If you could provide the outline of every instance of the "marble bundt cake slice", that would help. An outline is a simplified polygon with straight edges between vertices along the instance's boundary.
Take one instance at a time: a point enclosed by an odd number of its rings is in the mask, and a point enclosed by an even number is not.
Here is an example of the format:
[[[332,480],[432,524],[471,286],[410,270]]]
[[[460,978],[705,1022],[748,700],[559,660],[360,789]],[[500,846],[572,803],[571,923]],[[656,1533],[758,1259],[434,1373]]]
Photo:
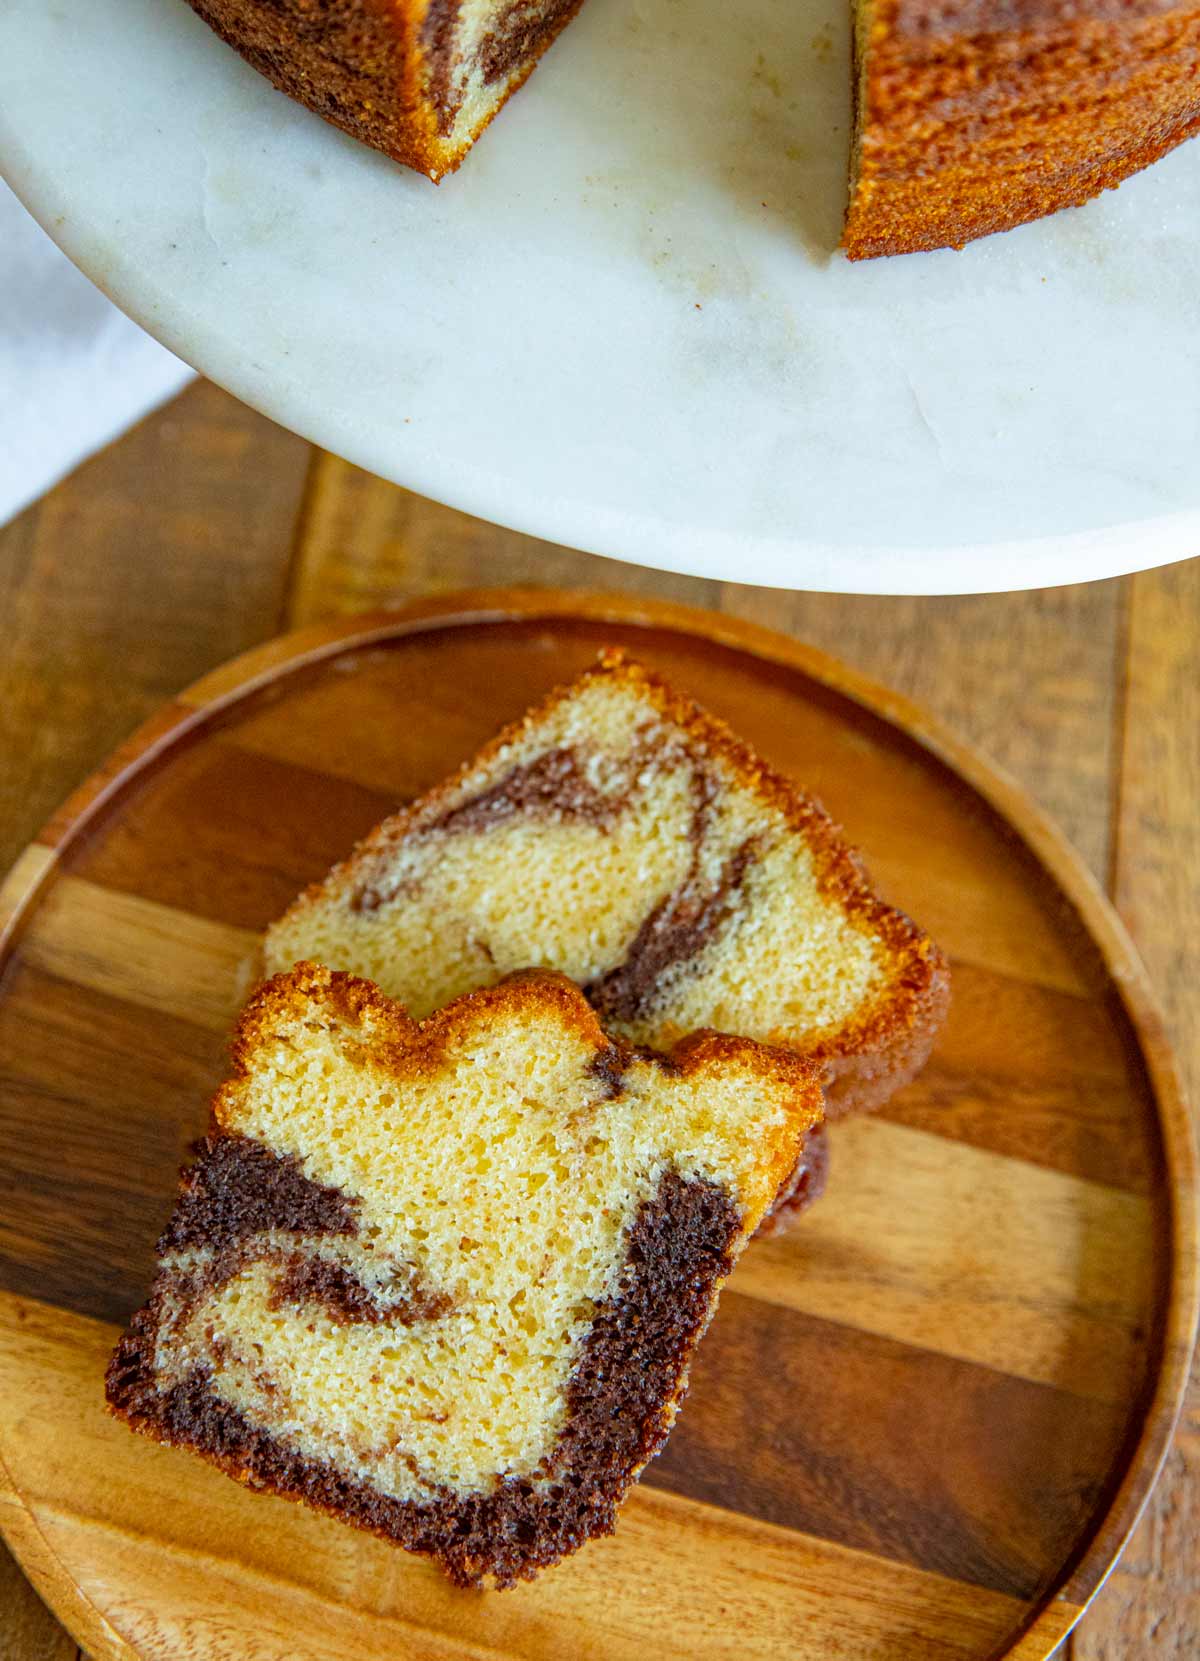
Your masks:
[[[686,1386],[688,1363],[731,1267],[822,1112],[817,1075],[798,1057],[723,1035],[697,1034],[663,1057],[613,1044],[577,988],[563,977],[536,971],[465,996],[419,1025],[368,982],[306,963],[260,988],[238,1026],[232,1079],[216,1095],[211,1126],[162,1240],[153,1294],[117,1347],[106,1380],[110,1409],[153,1439],[195,1450],[247,1485],[298,1499],[439,1560],[456,1582],[513,1584],[611,1529],[622,1495],[665,1439]]]
[[[582,0],[337,0],[187,0],[193,10],[275,86],[349,134],[435,180],[454,170],[508,98],[523,84],[548,46],[579,9]]]
[[[449,780],[379,826],[350,858],[299,899],[266,935],[265,956],[272,971],[305,957],[370,977],[418,1016],[513,969],[536,965],[561,970],[582,986],[607,1028],[634,1043],[662,1048],[693,1029],[710,1028],[792,1048],[827,1070],[830,1115],[876,1106],[923,1065],[948,1000],[948,968],[939,949],[909,918],[884,903],[827,814],[716,720],[647,669],[615,652],[501,734]]]

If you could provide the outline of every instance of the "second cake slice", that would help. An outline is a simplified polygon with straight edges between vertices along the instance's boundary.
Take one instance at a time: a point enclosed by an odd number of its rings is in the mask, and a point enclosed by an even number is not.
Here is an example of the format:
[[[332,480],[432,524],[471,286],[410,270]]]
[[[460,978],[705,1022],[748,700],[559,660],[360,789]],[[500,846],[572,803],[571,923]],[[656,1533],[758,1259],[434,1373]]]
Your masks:
[[[825,1068],[830,1114],[876,1106],[923,1065],[947,1004],[949,977],[944,955],[919,927],[876,895],[860,862],[824,811],[716,720],[652,672],[612,651],[598,665],[503,732],[449,780],[379,826],[348,860],[298,900],[265,937],[266,967],[276,972],[305,957],[368,976],[419,1016],[514,969],[538,965],[561,971],[580,984],[608,1029],[637,1044],[664,1047],[690,1031],[708,1027],[792,1048]]]

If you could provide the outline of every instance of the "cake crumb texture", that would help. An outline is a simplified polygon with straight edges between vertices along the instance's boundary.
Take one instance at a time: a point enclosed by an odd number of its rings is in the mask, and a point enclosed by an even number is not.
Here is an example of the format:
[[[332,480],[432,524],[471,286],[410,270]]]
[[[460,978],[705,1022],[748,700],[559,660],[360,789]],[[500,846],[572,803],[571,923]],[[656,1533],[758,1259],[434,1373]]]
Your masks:
[[[420,1025],[366,981],[306,963],[264,985],[246,1009],[235,1040],[233,1076],[215,1098],[210,1131],[182,1182],[151,1297],[117,1348],[107,1376],[110,1408],[155,1440],[191,1447],[249,1485],[300,1498],[439,1560],[457,1581],[512,1584],[611,1526],[622,1494],[666,1436],[686,1384],[687,1365],[725,1277],[822,1117],[820,1079],[799,1057],[732,1037],[697,1033],[663,1057],[613,1043],[576,987],[561,976],[533,971],[461,998]]]

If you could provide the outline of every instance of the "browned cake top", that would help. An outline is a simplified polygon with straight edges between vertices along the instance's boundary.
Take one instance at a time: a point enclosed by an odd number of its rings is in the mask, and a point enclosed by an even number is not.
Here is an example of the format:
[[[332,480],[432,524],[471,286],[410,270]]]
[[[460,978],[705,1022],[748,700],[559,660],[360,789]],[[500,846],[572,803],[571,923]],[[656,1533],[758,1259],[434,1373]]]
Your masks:
[[[1017,0],[861,0],[856,44],[859,139],[843,246],[852,259],[954,246],[1085,201],[1152,162],[1200,128],[1200,4],[1143,0]]]

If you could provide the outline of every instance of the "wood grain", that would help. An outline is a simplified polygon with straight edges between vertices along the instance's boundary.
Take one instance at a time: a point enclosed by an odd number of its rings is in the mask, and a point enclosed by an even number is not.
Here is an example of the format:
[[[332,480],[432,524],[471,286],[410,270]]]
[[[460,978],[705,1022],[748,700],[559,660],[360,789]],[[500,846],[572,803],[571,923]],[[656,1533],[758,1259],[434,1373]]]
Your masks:
[[[878,1119],[841,1126],[834,1139],[837,1203],[814,1211],[803,1231],[759,1244],[745,1262],[738,1282],[743,1291],[776,1306],[817,1316],[832,1309],[862,1330],[1047,1385],[1070,1378],[1073,1391],[1105,1402],[1127,1400],[1140,1386],[1141,1324],[1153,1290],[1152,1225],[1148,1201],[1101,1185]],[[1086,1258],[1063,1250],[1066,1241],[1086,1242]]]
[[[1122,647],[1120,585],[1095,583],[1027,593],[921,598],[805,594],[723,585],[723,606],[748,619],[782,629],[838,655],[928,708],[1015,777],[1051,813],[1097,876],[1105,875],[1110,849],[1110,790],[1115,747],[1113,720]]]
[[[75,1661],[79,1653],[77,1646],[66,1630],[56,1623],[15,1560],[6,1552],[0,1549],[0,1607],[3,1611],[3,1624],[0,1628],[0,1661],[25,1661],[35,1656],[41,1661]]]
[[[1060,1388],[1039,1386],[960,1361],[927,1348],[867,1336],[855,1325],[783,1312],[744,1294],[740,1277],[732,1283],[697,1361],[689,1403],[648,1482],[739,1513],[904,1562],[952,1579],[1035,1600],[1046,1588],[1047,1564],[1068,1557],[1085,1533],[1111,1477],[1124,1414]]]
[[[478,521],[399,489],[331,456],[319,457],[308,512],[298,546],[289,614],[291,626],[393,606],[427,593],[485,584],[530,582],[639,593],[715,607],[803,638],[916,699],[1015,774],[1062,825],[1095,873],[1106,873],[1110,852],[1110,790],[1115,747],[1112,721],[1123,641],[1121,584],[1099,583],[1021,594],[924,598],[805,594],[679,577],[567,550]]]
[[[956,962],[953,1001],[935,1053],[917,1081],[880,1110],[883,1118],[1118,1187],[1144,1193],[1150,1180],[1150,1151],[1142,1140],[1129,1134],[1126,1101],[1128,1074],[1119,1039],[1104,1008],[1088,1000]],[[1020,1036],[1006,1046],[988,1040],[999,1031]],[[1064,1046],[1061,1034],[1070,1029],[1076,1036],[1075,1044]]]
[[[1162,993],[1184,1071],[1195,1101],[1200,1094],[1200,1010],[1194,992],[1200,961],[1200,715],[1200,561],[1131,578],[1128,661],[1113,877],[1115,900],[1142,947],[1150,971]],[[1074,1639],[1074,1661],[1119,1661],[1142,1655],[1176,1661],[1195,1655],[1200,1618],[1200,1366],[1194,1365],[1192,1382],[1171,1453],[1147,1512],[1087,1621]]]
[[[209,385],[197,384],[122,440],[94,458],[0,532],[0,609],[4,617],[4,650],[0,654],[0,869],[6,870],[48,815],[128,732],[179,685],[280,627],[292,549],[312,449]],[[58,1654],[61,1642],[54,1624],[29,1612],[7,1621],[8,1601],[0,1594],[0,1642],[10,1646],[4,1661],[39,1661]]]
[[[173,1179],[190,1143],[204,1128],[206,1098],[225,1064],[226,1031],[208,1031],[156,1009],[150,1012],[22,965],[10,974],[0,1006],[0,1051],[4,1056],[5,1087],[0,1102],[0,1187],[9,1199],[0,1218],[0,1276],[6,1286],[112,1320],[127,1318],[149,1276],[154,1242],[166,1219]],[[109,1130],[102,1141],[88,1130],[97,1117]],[[82,1179],[89,1197],[82,1211],[77,1203]],[[72,1210],[73,1226],[64,1231],[63,1216]]]
[[[291,627],[399,605],[426,594],[449,592],[482,584],[581,586],[678,599],[690,604],[717,605],[720,585],[586,555],[472,518],[389,484],[334,456],[321,453],[315,465],[303,529],[298,543],[288,610]]]
[[[105,840],[99,857],[91,866],[91,880],[109,893],[131,893],[173,909],[241,929],[265,927],[310,882],[397,805],[395,793],[366,788],[217,737],[198,744],[178,762],[149,799],[135,829],[118,826]],[[224,803],[223,813],[212,811],[217,800]],[[269,811],[285,803],[286,811]]]
[[[7,866],[69,791],[177,686],[279,628],[289,554],[308,468],[309,447],[205,384],[196,384],[175,404],[89,463],[0,533],[0,607],[5,619],[5,648],[0,660],[0,739],[6,763],[0,774],[0,865]],[[169,575],[169,582],[146,580],[156,570]]]
[[[33,1332],[55,1357],[79,1318],[124,1314],[138,1299],[177,1161],[221,1066],[216,1047],[253,969],[255,931],[224,920],[242,904],[255,919],[327,849],[320,837],[280,835],[277,790],[230,789],[264,761],[320,815],[326,785],[349,805],[329,823],[346,830],[387,785],[401,795],[441,773],[495,723],[498,703],[528,698],[585,661],[617,630],[785,759],[843,781],[907,905],[934,897],[908,847],[908,816],[882,810],[888,794],[922,815],[977,916],[1019,908],[1022,925],[983,934],[1014,941],[1005,969],[1047,1002],[1034,1050],[1053,1080],[1070,1073],[1082,1033],[1110,1027],[1122,1035],[1094,1064],[1126,1143],[1145,1143],[1134,1175],[1110,1184],[1071,1164],[1065,1137],[1049,1164],[892,1118],[844,1127],[846,1203],[824,1205],[793,1239],[754,1248],[697,1370],[693,1405],[638,1503],[672,1495],[671,1533],[624,1534],[535,1604],[497,1651],[495,1618],[452,1600],[429,1633],[429,1653],[574,1653],[594,1643],[592,1578],[606,1561],[613,1652],[637,1643],[648,1596],[661,1627],[676,1624],[710,1537],[723,1542],[704,1580],[746,1611],[736,1636],[742,1653],[766,1653],[778,1642],[756,1578],[765,1559],[734,1554],[727,1531],[767,1530],[790,1586],[787,1552],[850,1551],[957,1589],[965,1624],[947,1640],[950,1654],[1010,1650],[1026,1618],[1038,1612],[1043,1653],[1102,1574],[1163,1443],[1185,1335],[1191,1257],[1180,1258],[1169,1302],[1162,1254],[1171,1203],[1189,1204],[1169,1078],[1153,1015],[1119,932],[1064,847],[1013,791],[917,714],[834,663],[746,626],[658,605],[533,594],[424,604],[413,624],[351,623],[341,644],[326,626],[296,643],[293,676],[278,645],[247,658],[244,708],[231,692],[239,670],[214,676],[211,720],[193,690],[126,748],[127,773],[81,791],[51,829],[55,865],[27,864],[30,904],[22,913],[0,997],[0,1044],[11,1054],[6,1227],[0,1238],[0,1275],[12,1294],[0,1347],[14,1354],[21,1401],[55,1385],[25,1371]],[[244,1553],[259,1549],[288,1609],[292,1568],[248,1542],[236,1490],[196,1488],[194,1525],[223,1540],[224,1555],[181,1559],[194,1591],[160,1606],[160,1570],[80,1488],[110,1474],[109,1434],[94,1394],[73,1440],[36,1433],[34,1416],[0,1434],[13,1491],[28,1505],[26,1528],[69,1565],[68,1580],[145,1654],[169,1653],[182,1608],[198,1654],[214,1654],[219,1632],[246,1603]],[[921,1653],[912,1633],[876,1608],[868,1622],[825,1607],[818,1645],[845,1629],[848,1653]],[[337,1598],[364,1655],[386,1641],[352,1589]],[[139,849],[152,872],[186,841],[171,905],[137,877]],[[415,1596],[432,1596],[425,1566],[393,1565],[406,1621]],[[984,1057],[997,1036],[976,1019],[955,1040],[969,1075],[972,1037]],[[185,905],[212,877],[221,893],[212,918]],[[316,1656],[327,1616],[303,1602]],[[1004,1622],[973,1652],[980,1612]],[[1154,1401],[1147,1399],[1161,1337],[1165,1369]],[[308,738],[306,770],[290,747],[298,730]],[[1019,1103],[1025,1070],[1005,1056]],[[152,1502],[154,1540],[174,1549]],[[361,1562],[339,1530],[338,1561]],[[33,1566],[55,1597],[55,1571]],[[1090,1141],[1086,1113],[1073,1146]]]
[[[165,1015],[175,1016],[219,1033],[226,1031],[255,978],[258,937],[251,931],[213,922],[128,893],[113,892],[84,879],[65,876],[56,883],[23,940],[23,960],[48,974]]]

